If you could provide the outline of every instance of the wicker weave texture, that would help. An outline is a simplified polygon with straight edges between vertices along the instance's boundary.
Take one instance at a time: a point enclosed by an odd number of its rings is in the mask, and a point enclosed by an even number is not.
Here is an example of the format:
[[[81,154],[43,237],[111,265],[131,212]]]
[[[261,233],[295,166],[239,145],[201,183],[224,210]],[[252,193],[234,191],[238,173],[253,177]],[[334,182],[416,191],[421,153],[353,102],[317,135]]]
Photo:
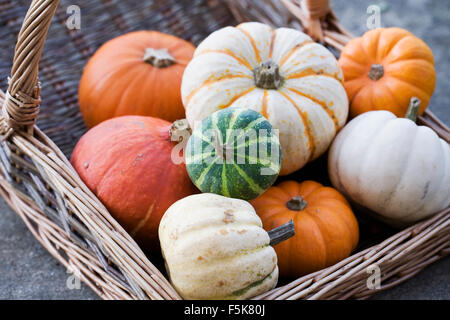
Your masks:
[[[77,1],[81,14],[81,30],[69,30],[66,25],[69,15],[66,10],[75,2],[68,0],[62,0],[56,9],[39,66],[39,78],[42,84],[41,95],[43,99],[37,124],[58,146],[66,156],[70,155],[76,142],[86,130],[79,111],[77,91],[82,70],[88,59],[104,42],[127,32],[138,30],[157,30],[176,35],[197,44],[211,32],[225,25],[232,25],[236,23],[223,1],[192,0],[178,1],[174,0],[166,1],[119,0],[105,1]],[[2,23],[0,30],[0,41],[5,49],[0,50],[0,71],[3,76],[0,79],[0,88],[7,88],[7,77],[11,71],[14,51],[12,49],[16,44],[18,35],[25,13],[30,5],[30,0],[11,0],[1,2],[0,19]]]

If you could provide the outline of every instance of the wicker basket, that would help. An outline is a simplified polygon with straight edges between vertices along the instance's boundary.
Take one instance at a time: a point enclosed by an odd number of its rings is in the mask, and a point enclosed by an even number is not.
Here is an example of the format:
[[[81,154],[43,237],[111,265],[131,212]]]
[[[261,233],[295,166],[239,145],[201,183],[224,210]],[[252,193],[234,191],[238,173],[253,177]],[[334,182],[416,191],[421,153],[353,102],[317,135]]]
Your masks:
[[[353,36],[340,26],[327,0],[304,1],[286,0],[234,0],[144,1],[140,0],[78,1],[83,13],[82,32],[68,29],[65,24],[67,18],[66,9],[71,5],[70,1],[44,0],[34,0],[24,20],[20,33],[16,36],[16,27],[27,1],[2,1],[1,12],[3,46],[9,47],[18,38],[6,94],[0,91],[3,116],[0,120],[0,132],[3,138],[0,150],[0,193],[21,218],[39,242],[60,262],[68,268],[77,268],[79,278],[103,299],[181,299],[166,278],[159,258],[146,255],[116,221],[110,215],[105,207],[82,182],[67,159],[77,140],[86,131],[78,111],[77,98],[78,81],[85,63],[97,48],[108,39],[136,29],[155,29],[176,35],[197,44],[211,32],[225,25],[233,25],[243,21],[260,21],[276,26],[288,26],[306,31],[316,40],[325,44],[338,55],[343,46]],[[401,231],[386,229],[360,246],[353,255],[333,266],[289,282],[281,280],[278,287],[255,299],[328,299],[367,298],[381,290],[394,286],[412,277],[429,264],[450,253],[450,207],[434,216]],[[419,120],[420,124],[429,126],[449,143],[450,130],[428,110]],[[373,264],[381,269],[381,289],[369,289],[367,285],[368,271]],[[44,103],[40,105],[41,83]],[[47,45],[42,49],[49,30]],[[56,18],[51,29],[50,24],[55,14]],[[38,127],[34,122],[39,112]],[[10,57],[2,57],[1,61],[9,61]],[[0,67],[5,72],[9,65]],[[38,81],[38,63],[40,74]]]

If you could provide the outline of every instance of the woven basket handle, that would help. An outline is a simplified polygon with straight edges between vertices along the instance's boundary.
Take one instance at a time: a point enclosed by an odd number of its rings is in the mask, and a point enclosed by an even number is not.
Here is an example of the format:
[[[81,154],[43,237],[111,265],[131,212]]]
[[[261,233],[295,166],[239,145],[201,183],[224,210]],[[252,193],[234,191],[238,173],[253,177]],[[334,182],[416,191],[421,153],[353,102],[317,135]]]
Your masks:
[[[324,34],[322,26],[322,21],[324,21],[330,13],[334,18],[334,16],[331,10],[329,0],[280,0],[290,12],[300,20],[305,30],[314,40],[319,41],[324,41]]]
[[[40,85],[38,79],[38,73],[39,63],[49,28],[59,2],[59,0],[34,0],[31,5],[25,17],[20,31],[18,36],[10,78],[8,78],[8,89],[6,93],[2,109],[2,116],[0,120],[0,132],[5,138],[11,134],[15,130],[31,133],[35,122],[39,112],[40,98]]]
[[[5,139],[15,130],[23,131],[31,133],[39,112],[40,98],[40,84],[38,78],[38,73],[39,63],[44,45],[51,22],[60,0],[33,0],[24,20],[18,37],[18,41],[16,45],[15,52],[8,89],[5,95],[0,122],[0,133]],[[315,38],[324,38],[321,30],[319,20],[330,12],[329,5],[329,0],[305,0],[300,3],[304,6],[306,15],[302,16],[304,24],[309,26],[309,33]],[[293,1],[286,0],[282,0],[288,9],[293,6]]]
[[[306,13],[310,19],[317,19],[324,18],[330,11],[330,9],[329,0],[304,0],[302,3],[304,4]]]

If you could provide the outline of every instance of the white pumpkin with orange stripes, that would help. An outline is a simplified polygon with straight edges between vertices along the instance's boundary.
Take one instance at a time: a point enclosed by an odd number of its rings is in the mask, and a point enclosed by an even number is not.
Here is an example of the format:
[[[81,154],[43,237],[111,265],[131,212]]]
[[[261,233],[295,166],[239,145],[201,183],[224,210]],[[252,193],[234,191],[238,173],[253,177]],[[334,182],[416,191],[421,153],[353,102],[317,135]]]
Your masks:
[[[259,112],[268,119],[274,128],[279,130],[283,159],[280,175],[286,175],[299,169],[325,152],[339,129],[345,125],[348,113],[348,100],[343,84],[343,74],[336,59],[328,49],[312,40],[309,36],[297,30],[286,28],[273,29],[267,25],[255,22],[247,22],[234,27],[226,27],[212,33],[199,44],[191,61],[186,68],[183,75],[181,91],[187,119],[192,128],[203,119],[217,110],[229,107],[240,107],[249,108]]]

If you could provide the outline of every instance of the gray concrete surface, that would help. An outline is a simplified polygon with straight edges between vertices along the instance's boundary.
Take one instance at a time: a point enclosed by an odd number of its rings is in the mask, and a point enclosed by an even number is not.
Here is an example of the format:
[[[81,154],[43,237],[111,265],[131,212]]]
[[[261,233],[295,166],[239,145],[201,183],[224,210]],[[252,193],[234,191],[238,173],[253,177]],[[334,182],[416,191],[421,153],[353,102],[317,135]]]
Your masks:
[[[66,284],[69,275],[62,266],[47,253],[34,238],[17,215],[0,198],[0,299],[97,299],[96,295],[83,284],[80,289],[70,290]],[[448,125],[450,125],[450,79],[447,75],[450,71],[450,64],[448,50],[450,43],[450,1],[430,0],[426,1],[416,0],[376,1],[361,1],[331,0],[333,7],[344,25],[356,35],[362,34],[366,30],[367,6],[377,3],[383,10],[381,17],[382,27],[396,26],[406,28],[424,40],[432,49],[435,55],[437,70],[437,84],[435,93],[431,101],[431,110]],[[450,256],[433,264],[411,279],[393,288],[375,295],[372,299],[450,299]]]

